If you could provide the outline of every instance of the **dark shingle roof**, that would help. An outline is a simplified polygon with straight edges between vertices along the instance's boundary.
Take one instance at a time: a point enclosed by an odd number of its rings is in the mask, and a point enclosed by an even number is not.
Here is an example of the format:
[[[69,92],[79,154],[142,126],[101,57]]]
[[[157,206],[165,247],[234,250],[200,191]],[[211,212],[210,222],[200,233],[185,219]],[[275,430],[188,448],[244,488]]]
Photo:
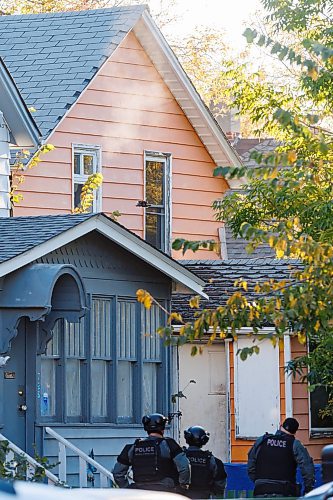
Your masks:
[[[16,217],[10,218],[0,217],[0,263],[4,262],[19,255],[52,238],[96,215],[97,214],[77,214],[73,215],[38,216]]]
[[[229,297],[237,290],[234,286],[234,281],[242,279],[248,282],[248,292],[246,296],[251,299],[257,298],[253,288],[257,282],[264,282],[271,278],[276,279],[288,279],[292,278],[293,270],[300,268],[300,262],[293,260],[280,260],[269,258],[260,258],[258,259],[243,259],[208,261],[181,261],[183,265],[206,282],[204,291],[209,297],[209,301],[202,299],[200,302],[202,308],[215,308],[219,305],[223,305]],[[188,301],[192,295],[175,294],[172,296],[172,310],[181,313],[185,321],[191,320],[195,311],[189,307]]]
[[[274,152],[280,143],[272,138],[268,138],[263,140],[255,139],[240,139],[233,144],[233,146],[236,150],[240,156],[243,164],[247,167],[252,168],[259,165],[254,160],[250,158],[251,153],[255,151],[265,154]]]
[[[230,227],[226,226],[225,229],[225,233],[227,253],[227,258],[232,260],[233,259],[248,259],[269,258],[274,259],[275,254],[274,250],[270,248],[268,244],[263,244],[259,246],[250,254],[246,251],[246,247],[248,244],[250,242],[240,237],[235,238],[232,233]]]
[[[0,55],[4,60],[27,104],[36,108],[35,119],[46,138],[91,80],[104,61],[108,58],[136,23],[146,7],[142,5],[104,9],[31,15],[0,16]]]

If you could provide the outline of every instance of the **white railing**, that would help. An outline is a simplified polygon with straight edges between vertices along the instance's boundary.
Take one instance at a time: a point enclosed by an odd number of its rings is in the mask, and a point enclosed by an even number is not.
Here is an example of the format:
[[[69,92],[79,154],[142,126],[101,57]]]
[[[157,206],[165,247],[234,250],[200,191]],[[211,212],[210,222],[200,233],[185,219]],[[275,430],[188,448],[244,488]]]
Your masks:
[[[49,484],[55,484],[53,485],[59,484],[59,478],[46,469],[33,458],[9,440],[4,435],[0,434],[0,441],[4,441],[8,442],[8,447],[9,451],[6,455],[6,463],[15,463],[15,455],[24,458],[28,462],[29,466],[26,473],[27,479],[32,476],[37,468],[43,468]],[[15,474],[15,467],[13,467],[13,474]]]
[[[87,464],[89,464],[96,469],[100,476],[100,486],[101,488],[116,487],[113,476],[113,474],[66,439],[49,427],[45,427],[45,432],[57,440],[58,444],[59,477],[59,481],[66,483],[67,475],[67,459],[66,448],[72,450],[79,458],[79,487],[83,488],[87,487]]]

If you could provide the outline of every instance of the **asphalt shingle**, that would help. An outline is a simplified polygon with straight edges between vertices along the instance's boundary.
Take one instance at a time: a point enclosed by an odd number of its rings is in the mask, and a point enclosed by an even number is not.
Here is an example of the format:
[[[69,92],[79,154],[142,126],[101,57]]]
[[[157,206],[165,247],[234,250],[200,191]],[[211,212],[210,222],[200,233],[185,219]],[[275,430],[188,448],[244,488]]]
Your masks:
[[[227,299],[239,289],[234,286],[234,282],[241,279],[247,281],[248,285],[248,292],[246,295],[251,301],[257,297],[253,289],[256,283],[266,281],[271,278],[278,279],[292,279],[293,273],[302,266],[299,261],[268,258],[247,259],[192,261],[180,261],[184,266],[207,283],[204,290],[209,297],[209,301],[202,299],[200,303],[202,308],[215,308],[226,303]],[[192,295],[176,294],[172,295],[172,311],[182,312],[182,316],[185,321],[192,320],[195,310],[191,309],[189,305],[189,300]]]
[[[145,9],[144,5],[129,6],[74,12],[52,13],[33,15],[0,16],[0,53],[28,106],[33,106],[36,110],[34,117],[45,139],[91,80],[100,66],[110,55],[136,23]],[[61,112],[53,115],[52,121],[45,107],[40,105],[41,99],[51,105],[57,102],[57,109],[61,103]],[[85,68],[78,75],[78,67]],[[69,61],[75,61],[75,65],[68,64]],[[58,92],[54,93],[54,87],[58,87]]]
[[[97,214],[76,214],[74,215],[38,216],[7,218],[0,218],[0,264],[21,254],[54,237],[96,215]]]

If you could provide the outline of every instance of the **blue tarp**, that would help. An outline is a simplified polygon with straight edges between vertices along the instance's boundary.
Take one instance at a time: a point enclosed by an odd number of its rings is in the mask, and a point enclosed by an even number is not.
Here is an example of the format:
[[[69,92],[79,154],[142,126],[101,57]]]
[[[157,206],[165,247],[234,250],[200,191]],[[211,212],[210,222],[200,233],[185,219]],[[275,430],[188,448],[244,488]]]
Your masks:
[[[233,493],[233,496],[240,497],[244,497],[249,496],[253,489],[253,485],[252,481],[248,478],[247,473],[247,464],[241,463],[225,463],[225,469],[228,477],[227,482],[227,492]],[[315,487],[319,487],[322,483],[321,472],[321,464],[315,465],[316,481]],[[297,482],[302,484],[302,480],[301,475],[299,469],[297,472]]]

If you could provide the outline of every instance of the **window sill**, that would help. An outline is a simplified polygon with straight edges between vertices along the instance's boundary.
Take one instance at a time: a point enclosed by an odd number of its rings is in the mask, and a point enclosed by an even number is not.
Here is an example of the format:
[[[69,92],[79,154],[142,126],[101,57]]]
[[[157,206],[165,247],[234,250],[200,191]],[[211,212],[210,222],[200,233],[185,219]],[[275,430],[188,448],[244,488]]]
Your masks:
[[[317,429],[319,430],[311,430],[310,433],[310,438],[313,439],[328,438],[332,438],[333,436],[333,429],[329,430],[321,430]]]

